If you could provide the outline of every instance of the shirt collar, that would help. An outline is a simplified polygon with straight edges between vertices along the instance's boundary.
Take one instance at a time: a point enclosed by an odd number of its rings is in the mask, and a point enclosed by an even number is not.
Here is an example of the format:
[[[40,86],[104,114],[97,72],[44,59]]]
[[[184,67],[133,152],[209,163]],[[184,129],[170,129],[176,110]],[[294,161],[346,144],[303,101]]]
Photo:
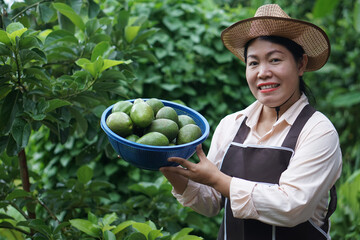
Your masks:
[[[305,94],[302,94],[298,101],[297,101],[284,113],[281,116],[274,126],[279,124],[283,121],[285,121],[290,125],[292,125],[296,119],[301,110],[309,103],[307,98]],[[251,128],[257,124],[263,105],[258,101],[256,101],[253,103],[245,109],[239,112],[235,119],[236,120],[241,119],[239,118],[247,116],[248,118],[246,122],[246,125]]]
[[[305,94],[302,94],[298,101],[297,101],[282,115],[277,123],[279,123],[283,120],[287,122],[289,125],[293,125],[293,124],[297,118],[302,109],[308,104],[309,104],[308,99]]]

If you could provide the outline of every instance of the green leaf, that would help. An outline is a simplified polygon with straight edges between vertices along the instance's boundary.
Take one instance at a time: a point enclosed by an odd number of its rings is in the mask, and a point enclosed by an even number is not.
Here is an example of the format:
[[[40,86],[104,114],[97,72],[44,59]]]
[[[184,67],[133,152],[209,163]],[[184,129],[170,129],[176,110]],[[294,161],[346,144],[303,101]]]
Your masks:
[[[87,71],[94,77],[95,77],[100,73],[102,68],[104,64],[102,57],[98,57],[96,61],[95,62],[91,62],[90,60],[83,58],[78,59],[75,63],[82,68]]]
[[[23,65],[31,61],[38,61],[45,62],[45,59],[37,52],[33,50],[26,49],[22,49],[21,51],[20,49],[20,57]]]
[[[63,30],[55,30],[57,31],[52,31],[52,32],[48,34],[45,40],[44,46],[47,48],[48,47],[52,47],[56,44],[60,42],[70,43],[74,44],[78,44],[78,40],[74,35],[67,31]]]
[[[86,118],[80,113],[76,110],[72,109],[70,109],[71,114],[75,117],[76,123],[76,131],[80,137],[84,136],[86,133],[88,129],[88,122]]]
[[[158,61],[154,54],[152,52],[148,51],[136,51],[138,52],[134,52],[133,55],[142,57],[147,59],[153,62],[154,63],[158,63]]]
[[[347,204],[349,208],[350,209],[355,212],[358,213],[360,209],[359,197],[360,191],[359,187],[358,187],[360,183],[360,169],[356,170],[348,177],[344,183],[340,185],[340,187],[338,191],[340,193],[339,196],[341,196],[341,199],[345,199]]]
[[[163,88],[163,89],[171,92],[172,91],[179,87],[179,84],[163,83],[165,84],[161,84],[161,88]]]
[[[331,13],[336,7],[339,2],[339,0],[330,0],[332,1],[324,0],[317,0],[315,3],[313,10],[313,14],[315,18],[321,18]]]
[[[131,234],[130,235],[128,238],[130,240],[147,240],[145,235],[142,235],[144,234],[137,232],[135,232]]]
[[[41,3],[43,4],[39,4],[39,14],[42,21],[46,23],[51,22],[49,21],[53,18],[54,14],[56,14],[54,10],[52,10],[54,9],[49,7],[48,3]]]
[[[49,103],[49,107],[47,108],[46,113],[50,112],[58,108],[69,105],[71,105],[73,104],[68,101],[60,99],[52,99],[48,101]]]
[[[105,57],[107,57],[103,55],[110,50],[108,49],[112,48],[111,47],[109,42],[107,42],[103,41],[103,42],[98,43],[94,48],[91,55],[91,62],[97,61],[95,60],[100,56],[104,58]]]
[[[182,229],[178,232],[173,235],[173,239],[171,240],[179,240],[183,237],[188,235],[193,229],[191,228],[184,228]]]
[[[116,60],[104,59],[103,62],[103,66],[101,70],[101,72],[102,72],[111,67],[121,64],[129,64],[133,61],[132,60],[122,61]]]
[[[73,220],[69,220],[70,224],[74,227],[83,232],[93,237],[100,238],[101,230],[97,225],[95,225],[89,221],[88,220],[80,219],[71,219]]]
[[[77,172],[77,177],[79,181],[80,182],[84,184],[88,183],[92,178],[93,176],[93,171],[89,166],[85,165],[84,165],[78,169]]]
[[[107,240],[116,240],[116,237],[115,236],[111,231],[107,230],[104,232],[104,239]]]
[[[45,70],[40,68],[34,67],[30,67],[32,68],[26,68],[25,67],[24,72],[27,76],[27,77],[32,76],[37,79],[37,85],[42,86],[51,86],[52,84],[50,80],[50,78],[47,74]]]
[[[0,45],[0,56],[5,56],[10,57],[11,55],[11,50],[7,47],[5,46],[7,45],[1,44]]]
[[[92,181],[91,182],[89,188],[93,191],[99,191],[97,190],[102,189],[109,188],[109,189],[113,187],[110,183],[106,181],[94,180]]]
[[[89,18],[94,18],[99,14],[100,10],[101,10],[99,5],[95,2],[93,0],[89,0],[89,5],[88,12]]]
[[[129,11],[123,10],[121,11],[117,14],[117,17],[118,29],[124,29],[128,23],[129,18],[130,14]]]
[[[70,225],[70,223],[68,222],[64,222],[60,223],[60,224],[55,227],[57,228],[55,228],[53,233],[56,234],[60,232],[61,230],[62,229]]]
[[[88,37],[92,37],[101,26],[98,19],[94,18],[96,19],[90,19],[90,20],[86,22],[85,27],[85,33]]]
[[[337,107],[349,107],[360,103],[360,91],[353,91],[351,92],[343,93],[332,100],[334,106]]]
[[[6,214],[0,213],[0,219],[14,219],[14,218]]]
[[[6,196],[6,200],[11,201],[15,199],[29,197],[31,197],[31,194],[28,192],[24,190],[20,189],[15,189],[15,190],[11,192],[11,193]]]
[[[2,227],[6,228],[10,228],[10,229],[14,227],[14,225],[7,221],[2,221],[4,222],[0,222],[0,229]],[[15,240],[17,240],[16,238]]]
[[[151,230],[148,235],[148,240],[155,240],[157,238],[162,236],[163,234],[162,235],[161,230]]]
[[[39,40],[36,37],[32,36],[28,36],[21,38],[19,42],[20,48],[21,49],[25,49],[40,48]]]
[[[149,236],[148,235],[152,230],[152,229],[148,224],[144,223],[141,223],[137,222],[132,224],[133,228],[134,228],[140,232],[145,236]]]
[[[146,42],[150,36],[154,35],[155,33],[159,31],[159,29],[155,28],[153,28],[149,30],[142,31],[139,33],[138,34],[134,42],[134,44],[138,45],[139,44],[143,42]]]
[[[128,221],[123,222],[116,226],[117,227],[113,229],[112,231],[115,235],[116,234],[123,230],[131,225],[135,223],[135,221],[130,220]]]
[[[32,220],[29,220],[29,222],[28,226],[36,231],[41,233],[46,236],[50,236],[52,233],[52,231],[48,224],[45,223],[44,220],[40,219],[36,219]]]
[[[0,133],[6,133],[10,131],[12,125],[18,108],[17,109],[16,104],[18,97],[19,91],[11,91],[5,98],[3,103],[2,106],[0,114]]]
[[[359,34],[360,32],[360,0],[357,0],[355,3],[354,11],[353,13],[354,19],[353,23],[354,21],[354,27]]]
[[[39,121],[43,120],[46,116],[46,112],[49,106],[49,102],[43,98],[41,98],[35,102],[35,101],[30,98],[27,98],[24,102],[24,112],[26,113],[35,120],[38,121]]]
[[[16,41],[16,37],[19,37],[20,38],[23,33],[27,31],[27,28],[23,28],[21,29],[20,29],[11,33],[10,35],[9,33],[9,37],[12,43],[14,44]]]
[[[9,137],[5,136],[0,136],[0,154],[4,151],[8,143],[8,141]]]
[[[8,35],[5,31],[1,30],[0,31],[0,42],[4,43],[6,45],[10,45],[11,42],[9,37]]]
[[[9,135],[8,142],[6,148],[6,154],[9,156],[14,156],[18,155],[18,154],[21,150],[19,146],[16,143],[13,137],[11,136],[13,135]]]
[[[177,240],[203,240],[203,238],[197,236],[191,235],[187,235],[182,237],[181,237]]]
[[[149,196],[150,197],[152,197],[158,194],[159,192],[158,186],[154,183],[150,182],[139,182],[141,183],[134,184],[130,186],[129,185],[129,189],[135,191],[143,193]]]
[[[9,34],[11,34],[20,30],[23,30],[24,28],[24,26],[19,22],[15,22],[10,24],[6,27],[6,32]]]
[[[131,43],[133,40],[137,35],[140,29],[140,26],[126,26],[125,29],[125,38],[128,43]]]
[[[116,221],[118,217],[117,217],[116,213],[112,213],[110,214],[106,214],[103,219],[103,224],[106,225],[110,225],[115,221]]]
[[[106,82],[107,81],[112,81],[127,80],[126,76],[120,71],[113,69],[107,71],[102,73],[100,78],[101,80]]]
[[[89,211],[88,214],[88,220],[93,223],[96,224],[98,224],[98,219],[96,215]]]
[[[71,20],[80,30],[85,31],[85,25],[83,21],[79,15],[69,6],[67,4],[61,3],[53,3],[54,8],[56,9],[62,14]]]
[[[27,146],[31,132],[31,128],[29,123],[23,119],[18,117],[19,118],[15,118],[11,129],[11,133],[18,146],[21,148],[23,148]]]
[[[6,65],[0,65],[0,76],[4,76],[4,78],[0,78],[0,84],[2,84],[8,86],[8,88],[12,89],[12,86],[9,84],[8,83],[10,79],[9,78],[11,75],[12,71],[12,67],[10,65],[4,64]],[[4,98],[7,94],[8,90],[6,91],[0,91],[1,92],[0,97],[0,99]],[[9,76],[6,76],[7,75]]]

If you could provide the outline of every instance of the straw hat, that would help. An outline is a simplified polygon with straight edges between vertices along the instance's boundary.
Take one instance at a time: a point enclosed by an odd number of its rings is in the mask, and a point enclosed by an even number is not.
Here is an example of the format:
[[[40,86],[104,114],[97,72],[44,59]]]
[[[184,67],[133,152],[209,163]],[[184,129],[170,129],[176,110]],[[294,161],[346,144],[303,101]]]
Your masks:
[[[224,30],[221,35],[221,38],[225,46],[237,57],[244,62],[244,47],[247,42],[252,39],[261,36],[270,36],[270,35],[288,38],[301,45],[308,56],[308,63],[305,71],[314,71],[321,68],[328,60],[330,53],[330,42],[325,32],[317,26],[311,23],[291,18],[276,4],[268,4],[259,7],[255,14],[255,16],[235,23]]]

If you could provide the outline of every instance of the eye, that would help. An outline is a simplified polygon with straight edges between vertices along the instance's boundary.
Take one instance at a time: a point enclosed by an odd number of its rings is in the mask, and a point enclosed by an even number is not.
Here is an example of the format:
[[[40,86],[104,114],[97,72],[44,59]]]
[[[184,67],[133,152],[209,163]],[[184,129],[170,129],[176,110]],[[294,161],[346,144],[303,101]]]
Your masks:
[[[270,62],[275,63],[279,62],[282,60],[278,58],[272,58],[270,61]]]
[[[258,64],[257,61],[249,61],[248,64],[248,66],[256,66]]]

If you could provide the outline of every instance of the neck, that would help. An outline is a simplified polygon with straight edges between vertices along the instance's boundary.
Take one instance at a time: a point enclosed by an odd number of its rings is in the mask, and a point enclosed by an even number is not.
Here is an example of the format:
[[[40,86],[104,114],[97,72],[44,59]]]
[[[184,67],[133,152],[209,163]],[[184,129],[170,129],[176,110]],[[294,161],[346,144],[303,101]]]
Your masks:
[[[264,117],[270,121],[273,121],[275,118],[275,122],[279,119],[281,115],[289,109],[296,101],[300,99],[301,95],[302,94],[298,94],[297,95],[296,90],[285,102],[278,106],[274,107],[269,107],[264,105],[263,112],[263,117]]]

